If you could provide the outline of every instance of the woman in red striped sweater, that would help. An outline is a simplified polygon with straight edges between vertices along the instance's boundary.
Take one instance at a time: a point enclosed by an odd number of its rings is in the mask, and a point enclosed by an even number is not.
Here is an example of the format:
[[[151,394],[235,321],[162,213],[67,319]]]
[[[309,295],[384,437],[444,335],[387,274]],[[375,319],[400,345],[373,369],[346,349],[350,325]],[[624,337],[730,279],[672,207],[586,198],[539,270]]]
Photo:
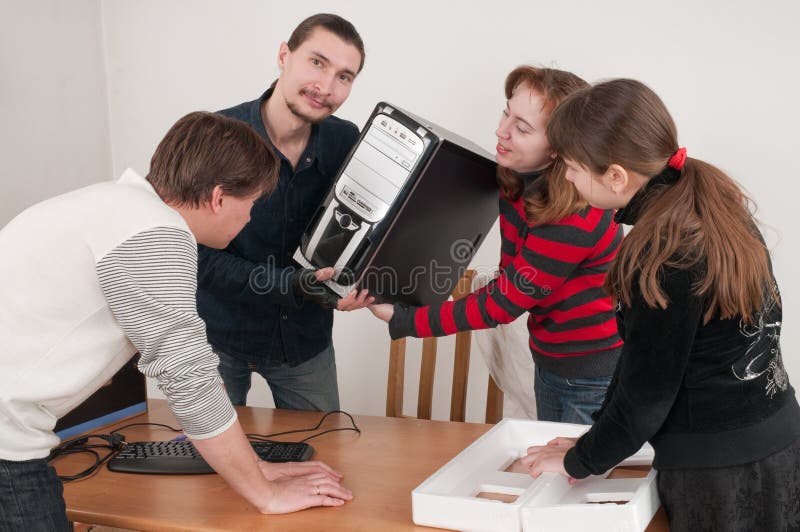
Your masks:
[[[505,83],[506,103],[496,133],[498,139],[496,155],[500,188],[500,224],[502,243],[499,276],[488,285],[463,299],[426,307],[380,304],[369,307],[374,314],[388,323],[392,338],[442,336],[462,331],[488,328],[512,321],[524,313],[528,313],[529,344],[536,367],[534,387],[539,420],[590,424],[592,413],[600,408],[619,355],[621,344],[610,299],[603,290],[605,274],[622,240],[622,230],[613,220],[613,212],[590,207],[565,179],[563,163],[550,148],[545,133],[550,114],[557,104],[570,93],[588,84],[571,73],[554,69],[521,66],[510,72]]]

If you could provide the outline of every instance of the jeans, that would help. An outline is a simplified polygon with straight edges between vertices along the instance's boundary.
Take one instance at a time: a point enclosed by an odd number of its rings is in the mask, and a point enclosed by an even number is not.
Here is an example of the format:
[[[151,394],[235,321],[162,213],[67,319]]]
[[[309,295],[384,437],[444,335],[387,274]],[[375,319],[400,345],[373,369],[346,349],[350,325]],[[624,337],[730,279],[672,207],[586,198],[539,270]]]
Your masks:
[[[43,458],[24,461],[14,461],[0,460],[0,532],[16,532],[20,531],[33,532],[71,531],[72,527],[66,516],[66,507],[63,497],[63,487],[54,470]]]
[[[538,420],[592,425],[591,414],[600,409],[612,377],[565,378],[542,369],[537,366],[535,370],[534,388]]]
[[[339,398],[334,349],[331,345],[313,358],[295,367],[285,364],[278,366],[269,366],[265,364],[246,362],[215,349],[220,360],[219,369],[229,397],[233,405],[245,405],[248,392],[251,386],[251,377],[253,372],[260,374],[267,382],[271,390],[276,408],[286,409],[320,411],[339,410]]]

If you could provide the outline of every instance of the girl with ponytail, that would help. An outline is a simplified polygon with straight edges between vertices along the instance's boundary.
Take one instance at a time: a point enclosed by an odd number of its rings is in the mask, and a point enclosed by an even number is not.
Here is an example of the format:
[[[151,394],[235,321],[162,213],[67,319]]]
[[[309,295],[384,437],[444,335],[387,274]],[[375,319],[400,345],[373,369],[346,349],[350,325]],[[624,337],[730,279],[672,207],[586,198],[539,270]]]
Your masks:
[[[616,300],[619,329],[625,343],[607,397],[590,430],[577,440],[559,438],[542,447],[531,447],[523,460],[535,477],[545,471],[556,471],[575,479],[605,472],[649,441],[655,449],[654,468],[658,470],[658,491],[673,530],[786,530],[800,527],[800,410],[781,358],[780,337],[782,314],[779,292],[772,273],[769,254],[751,212],[751,201],[733,180],[713,165],[687,156],[685,148],[679,148],[675,124],[660,98],[640,82],[619,78],[574,93],[555,110],[547,128],[548,140],[567,164],[566,177],[589,203],[602,209],[617,209],[617,222],[633,225],[607,275],[605,287]]]

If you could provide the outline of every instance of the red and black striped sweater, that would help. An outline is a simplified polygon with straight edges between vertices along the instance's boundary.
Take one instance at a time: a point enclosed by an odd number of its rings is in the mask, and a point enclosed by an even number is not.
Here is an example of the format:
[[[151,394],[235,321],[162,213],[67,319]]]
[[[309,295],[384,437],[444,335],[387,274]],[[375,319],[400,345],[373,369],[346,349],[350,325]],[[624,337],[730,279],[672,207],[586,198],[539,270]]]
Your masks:
[[[425,337],[450,335],[459,331],[489,328],[512,321],[528,311],[529,344],[535,363],[544,369],[564,377],[591,377],[611,375],[618,359],[622,342],[619,336],[611,299],[605,293],[603,288],[604,278],[623,238],[622,227],[613,221],[613,212],[589,207],[556,223],[531,227],[526,223],[523,198],[513,202],[501,196],[500,201],[501,259],[499,276],[485,287],[458,301],[448,301],[438,306],[412,307],[396,304],[389,328],[392,339],[406,336]]]

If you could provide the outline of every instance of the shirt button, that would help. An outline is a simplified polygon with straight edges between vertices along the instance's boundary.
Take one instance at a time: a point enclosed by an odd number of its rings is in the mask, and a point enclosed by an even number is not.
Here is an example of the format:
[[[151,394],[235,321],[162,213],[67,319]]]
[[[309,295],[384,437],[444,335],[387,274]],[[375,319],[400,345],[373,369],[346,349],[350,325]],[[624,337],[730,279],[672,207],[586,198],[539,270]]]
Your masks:
[[[305,161],[307,163],[311,163],[312,159],[311,157],[307,157]]]

